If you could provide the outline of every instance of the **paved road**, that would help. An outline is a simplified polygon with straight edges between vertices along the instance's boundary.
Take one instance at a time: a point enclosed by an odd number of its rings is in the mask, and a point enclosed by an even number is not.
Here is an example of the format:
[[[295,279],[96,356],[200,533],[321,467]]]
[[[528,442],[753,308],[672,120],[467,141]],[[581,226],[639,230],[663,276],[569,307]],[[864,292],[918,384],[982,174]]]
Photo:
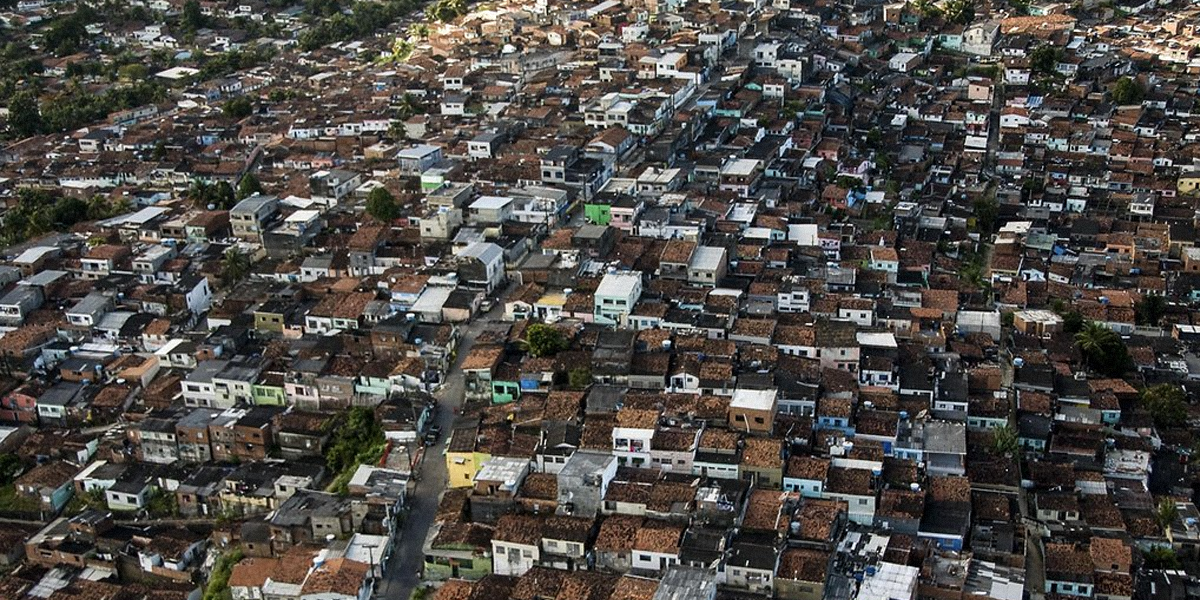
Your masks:
[[[376,593],[377,598],[389,600],[408,600],[414,590],[421,582],[419,572],[423,564],[423,542],[434,521],[440,496],[446,485],[448,478],[442,442],[450,435],[454,421],[464,403],[465,389],[461,363],[470,351],[476,338],[503,316],[503,303],[498,301],[496,305],[484,318],[477,318],[467,325],[462,332],[455,360],[442,387],[434,393],[440,407],[435,421],[442,429],[442,440],[436,445],[428,447],[420,467],[420,478],[410,490],[408,500],[409,513],[402,528],[397,533],[393,552]],[[514,288],[510,286],[500,298],[506,297]]]

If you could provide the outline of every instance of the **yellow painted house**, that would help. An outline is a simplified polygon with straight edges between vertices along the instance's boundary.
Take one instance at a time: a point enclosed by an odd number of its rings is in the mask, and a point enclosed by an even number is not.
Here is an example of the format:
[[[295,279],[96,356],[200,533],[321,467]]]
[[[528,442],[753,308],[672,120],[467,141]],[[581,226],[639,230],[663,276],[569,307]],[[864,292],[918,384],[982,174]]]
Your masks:
[[[453,429],[446,454],[446,462],[450,487],[469,487],[473,485],[474,478],[484,462],[492,458],[489,453],[476,451],[475,444],[478,431],[477,427]]]
[[[1182,194],[1191,194],[1200,190],[1200,173],[1194,172],[1180,175],[1177,181],[1177,190]]]

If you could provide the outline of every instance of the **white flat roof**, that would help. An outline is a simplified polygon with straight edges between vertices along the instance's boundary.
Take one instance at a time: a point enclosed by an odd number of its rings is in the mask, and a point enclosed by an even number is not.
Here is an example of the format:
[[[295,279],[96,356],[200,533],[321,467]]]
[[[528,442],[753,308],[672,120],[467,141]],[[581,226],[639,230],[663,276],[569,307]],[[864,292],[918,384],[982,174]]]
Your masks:
[[[500,209],[510,204],[515,200],[511,197],[503,196],[482,196],[470,204],[470,208],[482,210],[493,209]]]
[[[595,293],[596,297],[627,297],[634,288],[640,284],[642,277],[640,273],[606,273],[602,279]]]
[[[56,251],[57,247],[38,246],[37,247],[29,248],[13,259],[14,263],[32,264],[48,253]]]
[[[740,408],[756,410],[772,410],[774,406],[778,391],[773,389],[762,390],[736,389],[730,403],[731,408]]]
[[[726,164],[721,170],[721,173],[726,175],[741,176],[752,174],[761,162],[755,159],[736,159]]]
[[[440,148],[436,146],[422,144],[414,147],[400,150],[397,155],[398,158],[421,158],[440,150]]]
[[[316,210],[297,210],[285,219],[286,222],[307,222],[318,217],[320,215],[320,211]]]
[[[893,334],[889,332],[857,332],[856,338],[860,346],[891,348],[897,348],[898,344]]]

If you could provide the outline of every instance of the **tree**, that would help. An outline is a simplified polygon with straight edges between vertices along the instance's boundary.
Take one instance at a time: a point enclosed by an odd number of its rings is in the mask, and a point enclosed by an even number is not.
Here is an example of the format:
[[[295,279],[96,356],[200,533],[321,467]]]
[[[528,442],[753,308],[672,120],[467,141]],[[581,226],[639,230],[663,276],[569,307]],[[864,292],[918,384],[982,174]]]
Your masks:
[[[240,200],[254,195],[263,193],[263,189],[257,178],[252,173],[247,173],[239,180],[236,197]]]
[[[1010,457],[1015,456],[1019,450],[1019,439],[1017,433],[1008,423],[1000,427],[992,429],[992,448],[998,454]]]
[[[235,248],[230,248],[225,254],[222,263],[221,279],[225,285],[230,285],[239,281],[245,278],[249,275],[251,267],[251,261],[248,255]]]
[[[1090,367],[1110,377],[1118,377],[1124,374],[1132,364],[1126,347],[1120,336],[1110,329],[1096,322],[1087,322],[1075,336],[1075,342]]]
[[[1035,72],[1045,74],[1055,73],[1061,52],[1057,47],[1047,44],[1043,44],[1033,50],[1030,54],[1030,67]]]
[[[576,389],[582,389],[587,387],[592,381],[592,374],[590,368],[585,365],[570,370],[568,378],[568,383],[571,388]]]
[[[207,25],[207,18],[203,13],[200,3],[196,0],[187,0],[183,5],[180,22],[183,31],[187,33],[194,33]]]
[[[1178,509],[1173,499],[1169,498],[1163,498],[1158,504],[1154,511],[1154,517],[1157,524],[1166,532],[1178,516]]]
[[[128,82],[135,82],[145,80],[149,74],[148,68],[143,64],[135,63],[126,64],[118,68],[117,73],[118,79]]]
[[[965,25],[970,24],[975,18],[976,7],[975,0],[948,0],[944,5],[944,13],[947,20],[953,23]]]
[[[0,486],[5,486],[11,483],[23,471],[23,464],[19,458],[13,453],[0,454]]]
[[[1073,335],[1079,333],[1083,329],[1085,322],[1081,314],[1078,310],[1071,310],[1062,315],[1064,320],[1063,327],[1064,332]]]
[[[1143,390],[1141,394],[1141,404],[1149,413],[1158,427],[1175,427],[1183,425],[1187,422],[1187,406],[1184,391],[1179,386],[1170,384],[1160,384]]]
[[[562,333],[552,326],[541,323],[530,324],[526,331],[524,345],[525,349],[531,356],[538,357],[551,356],[567,348],[568,344]]]
[[[1112,101],[1118,105],[1140,104],[1145,95],[1145,90],[1140,82],[1132,78],[1126,76],[1119,79],[1116,83],[1112,92]]]
[[[246,96],[240,96],[225,103],[222,107],[222,112],[224,116],[236,120],[241,120],[251,115],[254,110],[254,105]]]
[[[392,223],[400,214],[399,206],[397,205],[393,196],[386,188],[379,187],[372,190],[368,195],[365,209],[368,215],[381,223],[388,224]]]
[[[1163,296],[1154,293],[1150,293],[1142,297],[1135,305],[1135,312],[1136,320],[1139,325],[1158,326],[1166,311],[1166,302]]]
[[[975,216],[975,230],[982,235],[990,235],[994,233],[999,211],[999,206],[994,197],[984,197],[978,199],[973,203],[973,207]]]
[[[404,94],[395,108],[396,112],[396,118],[401,121],[405,121],[414,116],[425,113],[426,109],[419,99],[411,94]]]
[[[1151,570],[1172,569],[1177,569],[1181,566],[1178,556],[1172,548],[1161,546],[1155,546],[1150,549],[1143,552],[1144,567]]]
[[[429,19],[445,22],[450,22],[462,15],[466,14],[467,8],[464,0],[439,0],[427,8],[426,14]]]
[[[23,90],[14,94],[9,104],[9,125],[18,137],[28,137],[39,134],[43,129],[44,125],[36,94],[30,90]]]

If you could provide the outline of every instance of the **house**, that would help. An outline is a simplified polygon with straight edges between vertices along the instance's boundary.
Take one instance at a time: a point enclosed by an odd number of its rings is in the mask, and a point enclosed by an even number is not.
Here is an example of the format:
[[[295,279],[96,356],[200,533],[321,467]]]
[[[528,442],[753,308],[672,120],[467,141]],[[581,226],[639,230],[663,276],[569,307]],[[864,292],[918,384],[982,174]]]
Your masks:
[[[728,410],[728,420],[732,428],[751,434],[770,435],[774,429],[774,417],[777,411],[777,397],[778,391],[774,389],[764,390],[755,390],[740,388],[734,391]]]
[[[727,585],[734,588],[743,589],[756,593],[768,593],[774,589],[780,554],[775,546],[775,535],[764,532],[745,531],[738,534],[731,545],[724,567]]]
[[[619,460],[610,454],[587,451],[576,451],[557,474],[558,514],[573,516],[582,516],[592,518],[600,512],[605,495],[611,482],[616,475]]]
[[[473,491],[470,498],[469,508],[471,519],[476,522],[493,523],[502,515],[512,512],[516,505],[516,495],[525,479],[531,471],[531,462],[525,458],[520,458],[496,456],[486,459],[479,468],[473,480]]]
[[[541,559],[542,519],[534,516],[524,515],[505,515],[499,518],[491,542],[493,566],[493,572],[498,575],[519,576],[529,571]]]
[[[18,494],[38,501],[41,511],[47,515],[57,514],[71,499],[74,491],[73,479],[80,469],[65,461],[60,460],[39,464],[17,478],[13,483]]]
[[[41,287],[28,285],[17,285],[0,299],[0,325],[19,326],[23,324],[26,317],[33,311],[41,307],[44,301],[44,294]]]
[[[687,282],[703,286],[716,286],[725,275],[727,265],[725,249],[720,247],[698,246],[692,254],[687,271]]]
[[[632,574],[657,575],[678,564],[682,540],[685,526],[652,519],[647,519],[634,535],[631,556]]]
[[[260,243],[270,221],[277,213],[279,208],[279,200],[274,196],[257,194],[241,200],[230,211],[229,215],[233,236],[248,241]]]
[[[594,308],[593,315],[596,323],[608,325],[625,325],[631,312],[642,294],[642,277],[640,273],[614,273],[605,273],[599,286],[593,296]]]
[[[396,155],[400,174],[408,176],[418,176],[444,160],[444,154],[440,147],[423,144],[401,150]]]
[[[486,242],[474,242],[458,254],[458,268],[459,280],[465,285],[482,291],[486,294],[490,295],[506,281],[506,275],[503,249],[494,243]]]

